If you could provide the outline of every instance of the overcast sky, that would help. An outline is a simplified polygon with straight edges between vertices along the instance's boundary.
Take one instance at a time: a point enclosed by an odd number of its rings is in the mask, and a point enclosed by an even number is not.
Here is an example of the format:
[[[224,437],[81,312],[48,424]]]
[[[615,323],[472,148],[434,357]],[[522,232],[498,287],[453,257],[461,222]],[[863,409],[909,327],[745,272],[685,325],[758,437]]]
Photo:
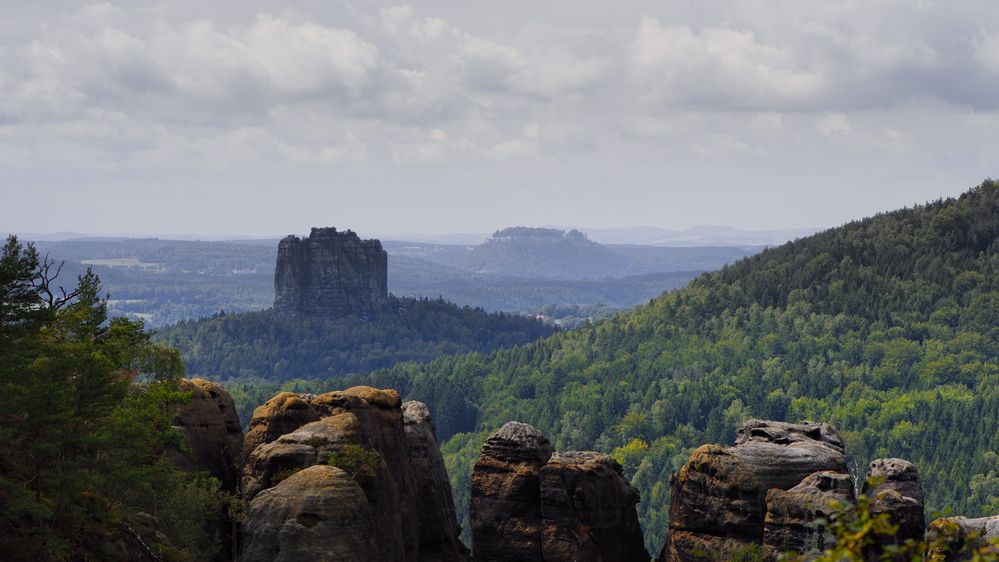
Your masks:
[[[38,0],[6,4],[0,25],[0,230],[33,232],[261,234],[305,233],[311,225],[333,225],[365,233],[484,232],[508,225],[647,226],[682,228],[700,224],[723,224],[752,229],[830,226],[873,213],[960,192],[999,171],[999,4],[994,0],[745,0],[741,1],[435,0],[398,4],[373,0],[196,1],[182,0],[105,3]]]

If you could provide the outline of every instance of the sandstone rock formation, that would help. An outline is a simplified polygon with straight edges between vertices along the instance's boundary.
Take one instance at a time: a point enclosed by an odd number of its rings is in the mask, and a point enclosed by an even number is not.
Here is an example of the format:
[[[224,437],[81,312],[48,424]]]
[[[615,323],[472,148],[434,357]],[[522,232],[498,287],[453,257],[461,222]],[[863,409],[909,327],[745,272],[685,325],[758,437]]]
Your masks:
[[[244,442],[244,450],[250,454],[258,445],[276,440],[280,436],[291,432],[305,424],[319,419],[319,414],[311,404],[311,397],[288,392],[281,392],[254,410]]]
[[[233,399],[221,385],[202,379],[181,380],[181,389],[192,394],[191,401],[177,408],[171,424],[183,435],[185,445],[190,449],[190,453],[178,456],[176,462],[185,470],[206,471],[218,478],[224,490],[235,491],[238,481],[243,435]]]
[[[337,532],[368,537],[373,559],[388,562],[409,562],[426,561],[461,562],[468,559],[460,543],[450,488],[433,432],[433,426],[425,407],[418,403],[409,405],[411,430],[407,432],[400,397],[396,391],[359,387],[317,395],[282,393],[255,411],[246,443],[253,446],[243,471],[243,492],[253,515],[244,526],[247,536],[268,537],[269,528],[288,520],[283,514],[302,509],[294,500],[337,503],[336,495],[342,492],[353,498],[343,485],[309,484],[291,479],[305,470],[335,463],[363,494],[363,505],[348,502],[356,512],[358,521]],[[279,551],[245,547],[243,561],[267,560],[300,554],[302,548],[323,549],[329,541],[310,533],[295,535],[298,542],[316,539],[315,546],[295,544],[288,555],[270,538],[261,543]],[[322,481],[343,479],[326,471]],[[335,516],[325,530],[338,529]],[[434,498],[434,505],[424,505],[423,497]],[[296,534],[301,530],[289,523]]]
[[[387,255],[378,240],[362,240],[352,231],[339,232],[334,228],[313,228],[308,238],[303,239],[293,236],[285,237],[279,244],[275,276],[275,291],[274,312],[284,314],[298,314],[332,318],[353,315],[370,318],[387,302]]]
[[[898,532],[894,537],[878,536],[879,547],[890,544],[901,545],[907,541],[919,541],[923,539],[925,524],[923,492],[917,469],[911,462],[899,458],[875,459],[869,464],[868,479],[881,482],[872,488],[869,483],[865,483],[863,493],[872,498],[871,510],[873,514],[887,514],[891,522],[899,527]],[[882,553],[880,548],[871,553],[871,557],[878,557]]]
[[[416,498],[419,514],[419,562],[459,562],[468,559],[469,554],[459,538],[460,532],[455,515],[455,508],[447,471],[437,442],[435,425],[426,406],[422,402],[410,401],[402,405],[407,454],[407,463],[415,478]]]
[[[649,559],[635,507],[639,500],[638,494],[623,476],[621,466],[609,455],[591,452],[553,453],[548,463],[539,469],[542,519],[542,558],[545,562],[618,561],[645,561]]]
[[[980,552],[984,551],[999,555],[999,547],[991,546],[990,542],[999,540],[999,514],[991,517],[974,518],[952,517],[937,519],[930,524],[928,529],[929,547],[925,560],[932,562],[959,562],[972,559],[975,551]]]
[[[639,496],[621,474],[621,467],[607,455],[589,452],[572,452],[557,454],[543,434],[532,426],[510,421],[486,441],[472,474],[471,520],[473,539],[473,558],[477,562],[604,562],[648,560],[635,510]]]
[[[397,559],[372,530],[376,528],[374,511],[360,485],[341,469],[324,465],[314,465],[293,474],[275,486],[260,493],[248,506],[244,528],[242,561],[281,561],[376,562]]]
[[[770,489],[790,490],[812,473],[824,471],[848,474],[843,444],[837,432],[827,424],[804,423],[800,424],[754,420],[749,420],[739,430],[735,446],[726,448],[715,445],[704,445],[693,451],[686,465],[671,477],[672,494],[669,529],[666,543],[659,557],[660,561],[685,561],[703,559],[703,552],[721,556],[749,544],[763,544],[767,494]]]
[[[541,544],[542,532],[539,471],[555,450],[544,435],[532,426],[518,422],[508,422],[484,443],[482,453],[473,468],[470,510],[472,533],[473,559],[477,562],[541,562]]]
[[[835,542],[827,531],[824,523],[837,507],[855,503],[852,478],[847,474],[829,471],[821,471],[810,474],[801,483],[786,491],[774,488],[768,491],[766,501],[767,510],[764,527],[763,542],[769,552],[776,554],[792,551],[799,553],[806,553],[820,551],[831,546]]]

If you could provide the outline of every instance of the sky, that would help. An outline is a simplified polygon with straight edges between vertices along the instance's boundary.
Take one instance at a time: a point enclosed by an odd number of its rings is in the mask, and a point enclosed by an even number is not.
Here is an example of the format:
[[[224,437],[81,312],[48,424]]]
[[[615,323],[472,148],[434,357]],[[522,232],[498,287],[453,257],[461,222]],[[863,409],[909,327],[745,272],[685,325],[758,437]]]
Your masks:
[[[648,226],[675,229],[710,223],[756,229],[823,227],[960,192],[999,172],[999,8],[995,0],[739,0],[735,1],[429,0],[406,4],[368,0],[70,2],[37,0],[5,7],[0,23],[0,231],[280,235],[330,225],[366,233],[488,232],[508,225],[560,225],[593,228]]]

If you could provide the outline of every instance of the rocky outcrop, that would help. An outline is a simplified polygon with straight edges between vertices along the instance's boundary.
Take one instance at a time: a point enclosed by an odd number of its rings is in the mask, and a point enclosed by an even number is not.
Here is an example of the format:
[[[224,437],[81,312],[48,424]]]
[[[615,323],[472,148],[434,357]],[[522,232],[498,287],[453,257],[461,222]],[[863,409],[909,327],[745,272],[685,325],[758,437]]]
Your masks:
[[[703,559],[703,554],[724,555],[748,544],[762,544],[767,510],[766,500],[769,489],[790,490],[812,473],[825,471],[848,474],[843,444],[837,432],[827,424],[806,423],[796,424],[756,420],[749,420],[739,429],[735,446],[726,448],[715,445],[704,445],[694,450],[687,462],[671,479],[672,496],[669,529],[665,546],[659,557],[660,561],[685,561]]]
[[[398,559],[395,554],[374,532],[377,528],[374,510],[360,485],[341,469],[324,465],[315,465],[292,474],[275,486],[258,494],[248,505],[244,527],[242,561],[281,561],[378,562]]]
[[[487,440],[473,469],[472,480],[471,518],[473,541],[473,554],[475,562],[583,562],[642,561],[648,559],[635,511],[638,495],[621,474],[621,466],[607,455],[589,452],[556,453],[546,437],[531,425],[510,421]]]
[[[473,467],[470,512],[472,535],[473,559],[477,562],[540,562],[542,531],[539,471],[555,450],[544,435],[532,426],[518,422],[508,422],[484,443],[481,455]]]
[[[253,452],[259,445],[273,441],[285,434],[289,433],[310,422],[318,420],[320,415],[311,404],[312,397],[288,392],[282,392],[261,405],[254,409],[247,433],[245,437],[243,450],[249,453]]]
[[[539,469],[542,520],[543,524],[541,551],[544,562],[621,561],[645,561],[649,559],[635,507],[639,500],[639,495],[623,476],[621,466],[609,455],[591,452],[553,453],[549,461]]]
[[[376,554],[372,560],[403,562],[432,561],[461,562],[468,559],[460,543],[450,488],[433,432],[433,425],[425,406],[415,403],[406,407],[411,419],[404,422],[403,408],[398,392],[364,387],[315,395],[282,393],[254,412],[254,424],[246,441],[257,443],[245,462],[242,491],[255,516],[245,524],[246,534],[266,537],[268,532],[253,528],[277,525],[294,498],[285,483],[305,470],[324,465],[334,465],[342,469],[363,493],[364,503],[356,509],[364,536],[377,537],[371,547]],[[267,551],[272,556],[285,556],[282,552],[248,548],[243,555],[243,561],[265,560]],[[312,494],[339,494],[344,486],[324,486]],[[316,535],[306,533],[295,540],[308,541]],[[336,503],[336,496],[313,500]],[[314,547],[296,544],[291,552]],[[316,549],[326,545],[325,539],[317,539]],[[433,506],[423,502],[424,497],[434,498]],[[303,485],[299,480],[293,480],[296,491]],[[343,532],[351,534],[356,527],[351,526]],[[279,544],[268,538],[266,545]],[[285,498],[275,505],[275,497]],[[267,518],[266,514],[275,514],[276,519]],[[281,507],[255,507],[261,504]]]
[[[911,462],[896,458],[888,458],[873,460],[869,466],[868,475],[862,492],[872,499],[871,510],[873,514],[886,514],[893,525],[898,525],[898,532],[893,536],[876,536],[877,543],[868,558],[879,559],[886,545],[902,545],[909,541],[915,542],[923,539],[925,524],[923,492],[917,469]]]
[[[927,534],[929,541],[928,553],[925,559],[931,562],[960,562],[973,559],[974,552],[987,553],[999,555],[999,547],[992,546],[992,541],[999,541],[999,515],[989,517],[976,518],[956,517],[948,517],[935,520],[929,526]]]
[[[894,526],[898,524],[898,533],[893,537],[882,537],[884,544],[902,544],[907,540],[918,541],[923,539],[923,532],[926,527],[925,516],[923,512],[923,486],[915,465],[904,459],[878,459],[872,461],[867,471],[867,481],[864,485],[864,493],[871,497],[871,513],[875,514],[886,513]],[[875,486],[871,487],[870,482],[878,482]]]
[[[275,277],[275,292],[274,311],[281,314],[296,314],[332,318],[356,315],[366,318],[373,317],[387,301],[387,255],[378,240],[362,240],[352,231],[339,232],[334,228],[313,228],[308,238],[286,237],[279,243]]]
[[[176,464],[187,470],[208,472],[219,479],[223,490],[234,491],[238,482],[243,436],[234,402],[228,392],[219,384],[198,378],[181,381],[181,390],[192,393],[190,401],[177,408],[171,424],[183,435],[184,443],[191,452],[176,456]]]
[[[455,515],[455,508],[447,471],[437,442],[435,425],[426,406],[422,402],[410,401],[402,405],[408,465],[414,475],[416,490],[416,501],[419,511],[419,562],[460,562],[468,559],[469,554],[459,538],[460,532]]]
[[[855,503],[855,498],[852,478],[847,474],[829,471],[811,473],[797,485],[786,491],[774,488],[768,491],[766,501],[766,513],[763,537],[763,545],[774,555],[791,551],[802,554],[820,551],[831,546],[835,542],[826,529],[828,518],[838,508]]]

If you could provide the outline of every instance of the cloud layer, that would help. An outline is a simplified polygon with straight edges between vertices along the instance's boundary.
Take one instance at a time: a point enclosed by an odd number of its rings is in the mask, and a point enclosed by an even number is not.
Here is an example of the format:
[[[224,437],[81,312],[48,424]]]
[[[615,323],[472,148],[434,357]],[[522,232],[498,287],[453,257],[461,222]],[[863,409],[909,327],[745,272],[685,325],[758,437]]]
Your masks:
[[[545,180],[517,191],[525,175],[553,175],[570,168],[565,180],[589,191],[582,200],[599,200],[601,186],[578,180],[618,164],[629,197],[664,201],[661,190],[683,191],[700,177],[723,179],[757,173],[758,182],[794,197],[791,183],[827,168],[857,167],[857,173],[904,183],[913,174],[889,172],[910,159],[917,169],[932,155],[936,166],[917,175],[927,181],[947,178],[964,183],[939,187],[956,190],[994,164],[999,75],[999,13],[988,0],[949,2],[898,0],[843,2],[749,0],[682,10],[638,2],[606,15],[597,4],[553,2],[546,12],[513,17],[453,10],[434,2],[411,5],[345,4],[319,10],[304,0],[281,8],[247,2],[231,12],[183,2],[144,5],[101,3],[81,7],[68,2],[21,8],[0,40],[0,162],[9,172],[4,191],[44,184],[57,192],[72,191],[59,171],[93,185],[104,181],[119,186],[182,180],[209,187],[229,170],[252,170],[251,185],[264,174],[294,180],[302,166],[317,166],[312,185],[338,185],[337,168],[375,177],[385,196],[431,184],[463,183],[476,174],[449,176],[454,166],[489,174],[496,166],[519,169],[485,183],[508,186],[514,199],[536,194]],[[395,175],[416,166],[407,186]],[[732,175],[718,174],[718,166],[732,166]],[[579,221],[559,221],[594,224],[595,213]],[[634,216],[647,224],[652,214]],[[302,188],[319,198],[322,190]]]

